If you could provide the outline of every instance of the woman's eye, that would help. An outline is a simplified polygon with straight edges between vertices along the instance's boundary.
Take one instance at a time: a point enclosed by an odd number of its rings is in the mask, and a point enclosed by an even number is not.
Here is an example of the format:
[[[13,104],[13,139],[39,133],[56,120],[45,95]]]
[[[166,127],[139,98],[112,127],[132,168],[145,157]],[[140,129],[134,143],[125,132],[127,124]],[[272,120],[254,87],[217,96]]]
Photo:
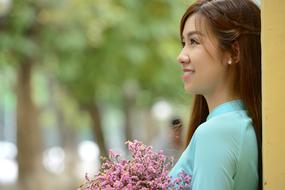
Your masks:
[[[197,40],[192,38],[190,39],[190,43],[191,45],[195,45],[199,44]]]
[[[185,42],[182,41],[181,44],[183,48],[185,46]]]

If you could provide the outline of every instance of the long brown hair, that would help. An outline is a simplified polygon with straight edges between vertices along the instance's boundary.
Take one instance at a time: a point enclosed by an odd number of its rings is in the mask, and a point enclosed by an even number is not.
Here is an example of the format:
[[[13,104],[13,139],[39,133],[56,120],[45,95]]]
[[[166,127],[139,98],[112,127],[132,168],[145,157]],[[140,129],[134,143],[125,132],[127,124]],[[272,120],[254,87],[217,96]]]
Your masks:
[[[182,34],[187,18],[196,13],[205,19],[211,30],[218,40],[219,48],[223,51],[227,51],[234,52],[233,45],[236,42],[239,46],[239,63],[230,66],[235,88],[245,105],[249,115],[252,119],[258,144],[259,161],[258,165],[259,169],[259,189],[262,189],[262,156],[261,152],[262,148],[262,135],[261,88],[261,53],[260,30],[261,29],[260,10],[258,6],[251,0],[198,0],[188,8],[181,19],[180,28],[180,35],[182,40]],[[189,129],[186,140],[186,144],[188,145],[195,131],[200,124],[206,121],[209,112],[206,100],[202,95],[195,95],[192,110],[191,117],[189,125]]]

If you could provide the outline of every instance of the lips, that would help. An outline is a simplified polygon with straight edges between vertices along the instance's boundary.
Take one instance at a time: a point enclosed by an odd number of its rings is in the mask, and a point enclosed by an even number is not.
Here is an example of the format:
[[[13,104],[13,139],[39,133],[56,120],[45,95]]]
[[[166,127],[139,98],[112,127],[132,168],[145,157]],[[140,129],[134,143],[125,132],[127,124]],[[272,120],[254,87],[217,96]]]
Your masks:
[[[194,70],[190,69],[183,69],[184,74],[186,72],[194,72]]]
[[[191,69],[188,69],[184,68],[183,71],[184,73],[182,77],[182,80],[185,80],[183,81],[191,79],[192,76],[195,71]]]

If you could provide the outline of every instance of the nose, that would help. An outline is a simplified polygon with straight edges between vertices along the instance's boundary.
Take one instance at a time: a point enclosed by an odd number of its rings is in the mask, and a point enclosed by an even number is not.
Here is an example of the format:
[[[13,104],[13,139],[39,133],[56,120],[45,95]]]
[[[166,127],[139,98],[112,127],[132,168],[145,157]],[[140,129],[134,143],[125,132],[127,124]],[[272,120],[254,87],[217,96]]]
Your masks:
[[[183,64],[181,65],[188,64],[190,62],[190,58],[189,55],[187,55],[184,51],[180,51],[182,52],[178,55],[177,59],[178,63]]]

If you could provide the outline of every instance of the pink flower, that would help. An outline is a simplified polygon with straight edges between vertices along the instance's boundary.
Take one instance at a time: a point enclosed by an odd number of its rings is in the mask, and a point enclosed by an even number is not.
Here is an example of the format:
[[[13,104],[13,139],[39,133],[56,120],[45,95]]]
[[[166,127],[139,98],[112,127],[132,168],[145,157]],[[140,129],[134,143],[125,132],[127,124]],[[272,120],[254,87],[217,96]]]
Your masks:
[[[86,174],[86,182],[81,186],[81,190],[138,190],[177,189],[185,189],[190,187],[191,180],[191,176],[184,172],[181,172],[176,179],[172,180],[170,176],[168,176],[169,170],[172,166],[173,158],[169,158],[164,155],[162,151],[155,152],[152,147],[144,145],[142,142],[135,140],[133,142],[129,141],[126,142],[132,158],[129,160],[121,159],[121,155],[110,150],[109,153],[109,159],[105,160],[101,166],[99,173],[92,178],[89,178]]]

